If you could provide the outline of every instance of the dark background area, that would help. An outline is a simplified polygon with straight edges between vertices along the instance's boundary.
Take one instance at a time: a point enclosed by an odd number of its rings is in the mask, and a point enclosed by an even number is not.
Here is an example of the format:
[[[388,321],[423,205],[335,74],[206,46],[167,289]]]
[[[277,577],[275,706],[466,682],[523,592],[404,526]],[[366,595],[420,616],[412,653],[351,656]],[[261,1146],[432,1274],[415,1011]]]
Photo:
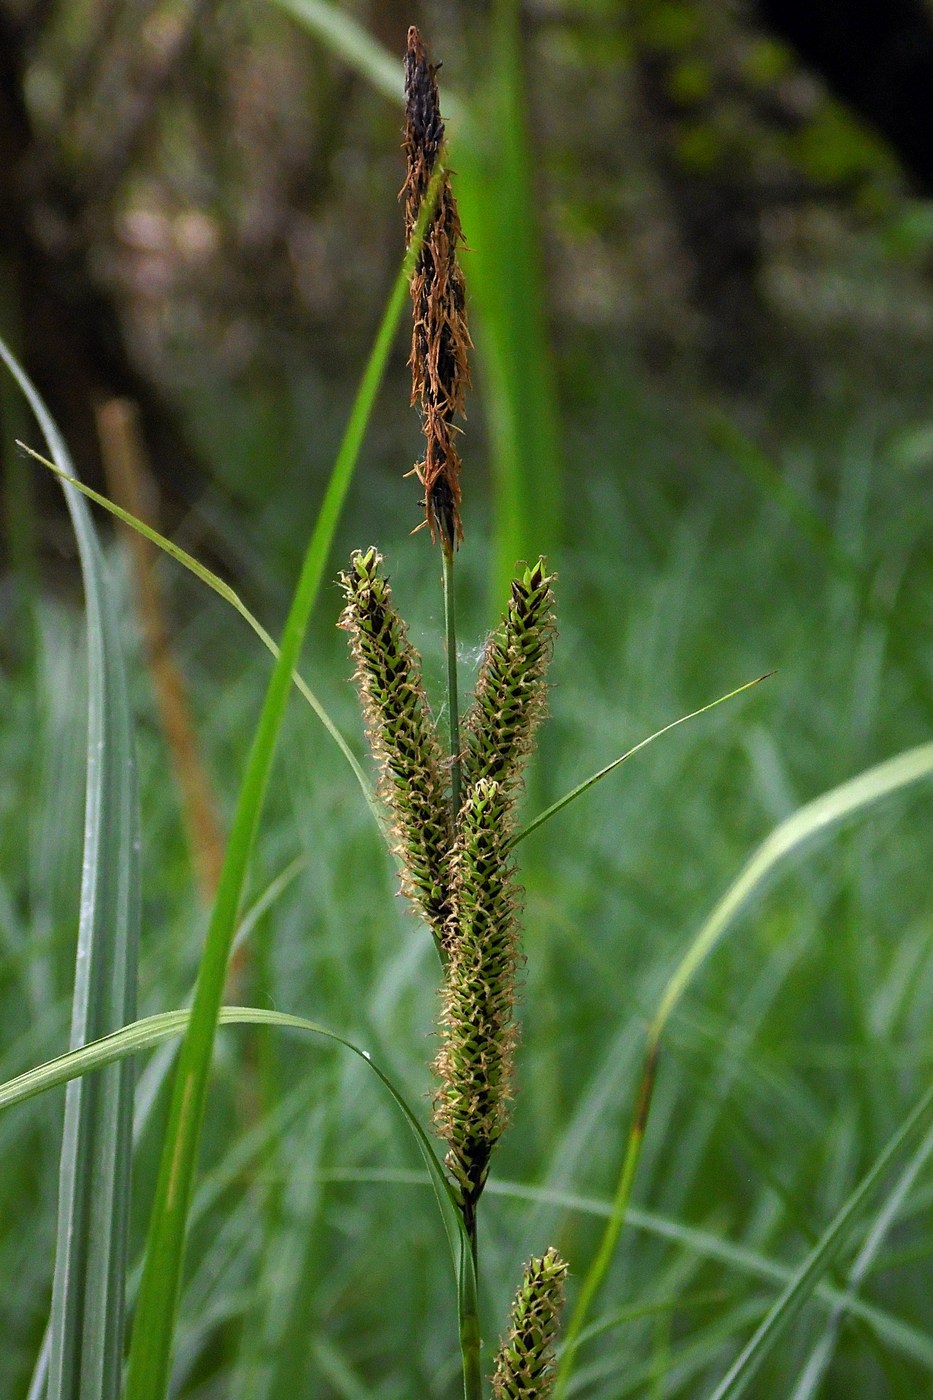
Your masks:
[[[169,500],[171,519],[208,496],[244,522],[285,487],[318,490],[401,248],[399,111],[274,6],[110,0],[63,5],[5,0],[0,9],[0,240],[3,329],[50,401],[82,473],[102,484],[92,405],[115,394],[138,402],[153,468]],[[528,2],[520,12],[534,178],[531,220],[543,253],[546,324],[555,356],[558,404],[570,424],[589,395],[626,396],[721,404],[757,423],[874,406],[882,417],[911,411],[929,393],[933,255],[933,11],[920,0],[874,5],[645,0],[631,5]],[[383,3],[347,7],[387,49],[401,55],[408,23],[418,21],[455,92],[469,96],[486,72],[491,13],[485,4]],[[399,394],[382,424],[385,454],[412,455],[412,425]],[[41,501],[39,537],[54,548],[57,498],[49,483],[31,483]],[[7,431],[8,522],[20,518],[22,486],[10,498]]]

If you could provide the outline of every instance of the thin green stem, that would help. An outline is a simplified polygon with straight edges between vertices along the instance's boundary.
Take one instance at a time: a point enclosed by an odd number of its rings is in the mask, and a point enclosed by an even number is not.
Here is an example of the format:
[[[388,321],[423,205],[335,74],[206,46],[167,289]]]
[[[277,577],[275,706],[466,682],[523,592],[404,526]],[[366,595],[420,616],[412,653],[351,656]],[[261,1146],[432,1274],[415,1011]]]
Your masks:
[[[451,765],[451,801],[454,823],[456,825],[461,803],[461,757],[457,665],[456,622],[453,570],[453,550],[442,544],[443,578],[447,663],[448,712],[449,716],[449,741]]]
[[[598,1252],[586,1275],[568,1327],[556,1378],[554,1400],[565,1400],[575,1360],[576,1351],[593,1302],[603,1282],[614,1255],[625,1219],[643,1143],[655,1079],[659,1046],[656,1038],[651,1037],[647,1049],[641,1083],[612,1207]]]
[[[459,1330],[463,1370],[465,1400],[483,1400],[483,1392],[481,1358],[481,1332],[478,1313],[478,1247],[475,1208],[464,1212],[465,1236],[462,1240],[461,1274],[458,1292],[459,1312]]]

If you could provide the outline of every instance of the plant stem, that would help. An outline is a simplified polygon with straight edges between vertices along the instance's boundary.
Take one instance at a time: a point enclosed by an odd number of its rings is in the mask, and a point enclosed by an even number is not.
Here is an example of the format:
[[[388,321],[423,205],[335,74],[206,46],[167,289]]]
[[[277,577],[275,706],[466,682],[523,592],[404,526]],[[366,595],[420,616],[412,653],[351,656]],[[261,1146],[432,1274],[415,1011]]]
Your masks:
[[[443,583],[446,639],[449,730],[449,741],[451,764],[451,801],[454,823],[456,827],[461,801],[461,760],[457,668],[456,621],[453,570],[453,549],[443,542],[442,547],[443,569]]]
[[[461,1240],[462,1257],[458,1292],[459,1314],[459,1330],[463,1370],[465,1400],[483,1400],[481,1360],[481,1333],[478,1312],[478,1249],[475,1211],[471,1210],[468,1215],[464,1210],[465,1238]]]

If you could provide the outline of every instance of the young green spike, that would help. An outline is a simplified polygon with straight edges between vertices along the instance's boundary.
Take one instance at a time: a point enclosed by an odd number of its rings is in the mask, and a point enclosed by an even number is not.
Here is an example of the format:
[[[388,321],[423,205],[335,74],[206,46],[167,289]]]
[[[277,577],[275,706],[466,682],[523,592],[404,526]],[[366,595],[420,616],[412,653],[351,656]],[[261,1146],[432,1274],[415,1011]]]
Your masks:
[[[552,578],[547,572],[544,560],[540,559],[513,581],[509,606],[487,643],[474,699],[464,722],[466,740],[463,764],[466,787],[482,778],[492,778],[503,785],[511,801],[517,791],[523,763],[532,748],[535,730],[544,712],[546,695],[546,673],[551,655],[554,632]]]
[[[460,1191],[467,1220],[472,1219],[486,1179],[491,1152],[507,1125],[516,1038],[515,1007],[517,974],[521,960],[516,909],[519,894],[507,854],[507,796],[499,783],[483,779],[475,784],[463,804],[451,865],[453,909],[445,945],[448,953],[441,1015],[442,1047],[435,1064],[440,1081],[436,1102],[436,1126],[449,1148],[445,1161]]]
[[[545,1400],[551,1393],[554,1381],[554,1344],[559,1324],[567,1266],[553,1247],[541,1258],[532,1258],[525,1267],[521,1284],[516,1294],[511,1314],[509,1334],[501,1343],[492,1380],[494,1400]]]
[[[451,913],[449,894],[449,860],[452,837],[444,763],[422,683],[419,658],[407,638],[407,628],[393,605],[389,583],[381,572],[382,558],[374,548],[352,554],[349,571],[340,575],[347,602],[339,624],[348,633],[370,744],[380,768],[380,793],[392,816],[397,853],[402,867],[402,892],[414,903],[429,924],[439,945],[445,937]]]

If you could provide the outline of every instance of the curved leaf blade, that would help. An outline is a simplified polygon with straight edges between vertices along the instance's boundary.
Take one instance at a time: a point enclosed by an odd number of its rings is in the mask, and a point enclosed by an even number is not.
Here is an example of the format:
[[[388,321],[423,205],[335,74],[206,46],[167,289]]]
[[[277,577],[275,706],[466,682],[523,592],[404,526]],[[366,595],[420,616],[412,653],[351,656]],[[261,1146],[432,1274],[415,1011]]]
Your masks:
[[[660,1042],[668,1020],[699,970],[750,901],[772,877],[785,860],[815,838],[885,798],[933,774],[933,742],[915,747],[879,764],[811,801],[777,826],[754,853],[700,929],[669,980],[648,1031],[644,1069],[635,1110],[620,1169],[611,1214],[596,1253],[584,1277],[577,1303],[570,1318],[555,1388],[555,1400],[564,1400],[569,1386],[577,1349],[591,1307],[601,1288],[624,1226],[647,1123]]]
[[[184,1034],[192,1018],[192,1010],[186,1008],[147,1016],[93,1042],[71,1050],[0,1085],[0,1111],[157,1046],[170,1039]],[[364,1061],[392,1096],[408,1124],[427,1167],[447,1231],[455,1272],[460,1266],[458,1240],[462,1230],[452,1191],[429,1138],[404,1094],[365,1050],[323,1025],[301,1017],[267,1008],[226,1006],[219,1009],[218,1026],[254,1025],[296,1030],[322,1037],[340,1045]]]
[[[233,588],[194,557],[134,515],[78,479],[63,472],[60,468],[24,443],[18,442],[19,446],[39,463],[149,541],[190,572],[231,606],[247,623],[275,659],[280,654],[278,645]],[[385,822],[368,779],[344,737],[326,709],[296,669],[292,674],[293,683],[335,742],[352,770],[381,832],[386,835]]]
[[[725,935],[742,911],[786,859],[811,841],[888,796],[933,775],[933,742],[915,747],[880,763],[808,803],[777,826],[759,847],[705,921],[665,988],[649,1031],[650,1040],[656,1044],[669,1017],[706,959]]]
[[[88,671],[88,721],[84,845],[70,1044],[76,1047],[132,1020],[135,1015],[140,900],[138,807],[132,724],[116,613],[91,517],[75,484],[62,483],[77,542],[86,600]],[[130,1065],[68,1085],[60,1166],[57,1235],[48,1345],[43,1344],[39,1370],[48,1356],[48,1400],[116,1400],[121,1383],[134,1081]],[[66,446],[41,397],[2,340],[0,355],[31,407],[60,474],[75,477]]]

